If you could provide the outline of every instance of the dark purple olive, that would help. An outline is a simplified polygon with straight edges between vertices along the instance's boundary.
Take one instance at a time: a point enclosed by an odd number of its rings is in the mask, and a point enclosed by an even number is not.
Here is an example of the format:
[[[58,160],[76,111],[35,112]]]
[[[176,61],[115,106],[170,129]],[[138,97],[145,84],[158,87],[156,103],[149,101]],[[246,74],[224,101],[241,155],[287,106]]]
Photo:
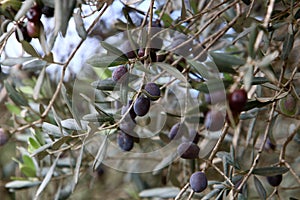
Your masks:
[[[194,159],[198,158],[199,152],[200,152],[200,148],[195,143],[191,142],[184,142],[180,144],[177,149],[177,153],[179,154],[181,158],[186,159]]]
[[[40,21],[36,22],[32,22],[28,21],[27,24],[26,28],[27,30],[28,36],[32,38],[39,38],[40,34],[41,26],[42,28],[42,23]]]
[[[20,29],[23,39],[24,40],[28,42],[31,42],[32,39],[28,34],[26,26],[24,26],[24,23],[22,23],[18,25],[19,30]],[[17,41],[20,42],[20,38],[17,30],[16,29],[15,33]]]
[[[266,177],[269,184],[274,187],[279,186],[282,181],[282,175],[280,174],[281,175],[269,176]]]
[[[245,106],[247,102],[247,92],[243,89],[238,89],[229,94],[229,105],[232,112],[241,112]]]
[[[159,86],[157,84],[150,82],[152,83],[147,83],[144,87],[145,92],[146,90],[146,94],[149,99],[154,101],[159,99],[161,94]]]
[[[118,82],[118,81],[122,81],[123,77],[124,79],[125,77],[128,72],[128,71],[126,67],[122,65],[123,66],[120,66],[113,71],[112,76],[113,81]]]
[[[171,129],[168,135],[168,136],[170,140],[177,139],[181,137],[186,134],[188,134],[188,130],[187,126],[183,123],[177,122],[179,123],[174,124]]]
[[[204,191],[207,187],[208,183],[205,173],[201,172],[196,172],[192,174],[189,181],[191,188],[194,192],[200,192]]]
[[[135,112],[137,116],[143,116],[147,114],[150,108],[150,100],[148,98],[142,97],[138,97],[135,102],[134,105],[134,112]]]
[[[129,151],[133,148],[134,144],[134,140],[132,136],[123,132],[124,131],[120,131],[117,136],[117,142],[119,147],[124,151]]]

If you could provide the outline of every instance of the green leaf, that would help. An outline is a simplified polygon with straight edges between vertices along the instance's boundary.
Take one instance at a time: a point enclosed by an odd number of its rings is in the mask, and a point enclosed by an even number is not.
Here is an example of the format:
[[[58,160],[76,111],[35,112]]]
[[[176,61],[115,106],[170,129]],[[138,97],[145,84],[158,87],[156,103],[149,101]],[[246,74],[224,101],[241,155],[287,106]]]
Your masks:
[[[255,187],[261,199],[263,200],[267,198],[267,194],[265,189],[260,180],[255,176],[253,176],[254,180]]]
[[[231,67],[236,66],[240,66],[245,64],[245,60],[242,59],[236,56],[231,55],[226,53],[222,53],[210,52],[209,54],[212,56],[213,60],[220,72],[235,73],[237,72]]]
[[[187,61],[201,76],[202,77],[205,79],[209,79],[210,77],[208,73],[208,68],[204,65],[198,62],[191,60],[187,60]]]
[[[102,142],[101,146],[100,146],[96,156],[93,163],[93,170],[95,170],[99,167],[102,162],[102,161],[106,155],[106,153],[108,142],[108,137],[109,136],[105,135]]]
[[[65,37],[68,26],[69,19],[71,18],[73,11],[76,5],[76,0],[54,0],[55,4],[55,11],[54,15],[55,23],[54,31],[54,35],[57,35],[59,31],[60,32],[62,33],[63,37]]]
[[[257,100],[251,100],[247,102],[243,110],[246,111],[250,110],[254,108],[260,108],[265,106],[271,103],[272,103],[272,101],[266,102],[261,102]]]
[[[46,72],[46,68],[44,67],[40,73],[36,82],[33,93],[33,99],[36,100],[40,97],[39,96],[43,83]]]
[[[64,144],[68,142],[73,139],[72,136],[64,136],[52,143],[52,145],[51,145],[53,150],[57,150]]]
[[[36,176],[36,172],[35,168],[32,168],[26,165],[21,165],[20,168],[21,171],[25,176],[30,177],[34,177]]]
[[[33,181],[21,180],[23,181],[19,180],[15,180],[17,181],[13,181],[9,182],[6,184],[5,185],[6,188],[14,189],[15,190],[29,188],[34,187],[40,184],[40,181]]]
[[[184,0],[180,1],[182,2],[181,11],[181,20],[182,20],[186,19],[187,15],[186,10],[185,1]]]
[[[93,66],[93,67],[104,68],[125,64],[129,61],[128,60],[122,57],[120,57],[109,55],[95,55],[93,56],[87,60],[87,63]]]
[[[22,41],[20,41],[24,50],[26,50],[24,51],[34,57],[38,57],[37,58],[41,56],[38,54],[38,53],[31,44],[24,40]]]
[[[80,9],[77,9],[79,10],[75,13],[73,13],[73,17],[75,22],[77,34],[83,39],[86,39],[87,35],[87,34],[86,30],[84,26],[83,19],[82,20]]]
[[[92,87],[93,87],[100,90],[107,91],[112,91],[116,89],[116,83],[111,79],[104,79],[106,80],[102,80],[96,81],[91,83]]]
[[[66,102],[67,106],[73,117],[76,121],[77,124],[79,128],[79,130],[82,129],[81,121],[80,121],[78,113],[75,113],[77,112],[73,109],[71,99],[72,99],[67,93],[67,91],[64,85],[62,85],[61,91],[65,102]]]
[[[38,59],[34,59],[36,60],[33,60],[22,65],[22,69],[24,70],[35,71],[42,70],[47,64],[47,62],[43,60]]]
[[[108,53],[111,53],[117,56],[119,56],[127,60],[127,56],[125,55],[124,54],[122,51],[110,44],[106,42],[102,41],[100,42],[102,47],[108,51]]]
[[[247,67],[246,72],[243,78],[243,82],[245,86],[245,90],[248,91],[250,88],[252,84],[253,76],[253,74],[254,66],[250,64],[246,64],[245,67],[246,69]]]
[[[294,34],[292,34],[288,33],[285,38],[283,45],[283,47],[281,57],[282,60],[286,60],[290,54],[291,51],[293,47],[294,41]]]
[[[261,168],[257,168],[253,170],[252,174],[254,174],[264,176],[274,176],[286,173],[286,172],[290,170],[289,169],[285,167],[265,167]]]
[[[36,58],[30,57],[17,57],[15,58],[9,57],[5,59],[4,59],[1,64],[5,66],[13,66],[18,64],[22,64],[28,61],[30,61]]]
[[[33,5],[35,1],[33,0],[27,0],[24,2],[23,3],[21,7],[18,11],[18,12],[15,16],[14,20],[17,22],[18,21],[24,16],[25,16],[27,12]]]
[[[20,116],[21,110],[18,106],[17,106],[7,102],[5,104],[6,107],[9,111],[10,112],[18,116],[19,114]]]
[[[176,187],[161,187],[159,188],[155,188],[144,190],[139,193],[139,197],[144,198],[175,198],[178,194],[180,191],[180,189]]]
[[[41,146],[34,138],[30,137],[29,136],[28,142],[29,146],[28,144],[28,152],[31,153],[33,152]]]
[[[54,170],[61,154],[60,152],[57,156],[57,157],[48,171],[46,175],[38,189],[35,195],[35,198],[33,199],[38,199],[39,195],[41,194],[48,184],[49,183],[54,172]]]
[[[187,82],[187,81],[184,75],[174,67],[168,64],[164,63],[153,63],[153,66],[159,67],[166,71],[167,72],[174,77],[183,82]]]
[[[4,84],[9,96],[13,102],[17,105],[24,106],[28,106],[28,102],[26,98],[21,94],[11,85],[6,81],[5,80]]]

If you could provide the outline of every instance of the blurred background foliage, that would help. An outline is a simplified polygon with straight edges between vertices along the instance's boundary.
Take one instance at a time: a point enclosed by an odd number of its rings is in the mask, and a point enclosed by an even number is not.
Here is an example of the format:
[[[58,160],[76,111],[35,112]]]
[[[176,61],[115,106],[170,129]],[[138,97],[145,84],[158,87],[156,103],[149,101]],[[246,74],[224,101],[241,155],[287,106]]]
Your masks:
[[[293,0],[271,0],[267,1],[243,0],[145,0],[111,0],[0,0],[0,7],[1,36],[0,41],[1,62],[0,123],[0,179],[1,199],[172,199],[176,198],[211,199],[220,199],[233,198],[233,192],[243,179],[245,186],[237,197],[241,199],[300,199],[300,163],[299,96],[300,91],[299,74],[299,34],[300,2]],[[160,61],[172,65],[163,65],[155,71],[156,75],[163,71],[167,72],[165,78],[187,79],[199,102],[204,102],[201,108],[199,127],[197,131],[200,136],[200,154],[198,159],[191,160],[177,159],[170,165],[154,173],[130,173],[120,172],[101,164],[95,168],[95,156],[86,150],[85,143],[91,135],[99,133],[97,124],[90,123],[88,128],[78,131],[78,116],[72,108],[72,98],[77,74],[109,80],[112,70],[107,67],[111,55],[128,52],[121,43],[115,43],[124,31],[147,26],[152,19],[152,27],[167,28],[187,35],[183,40],[171,36],[171,41],[163,41],[159,51],[155,51],[155,59],[191,38],[192,47],[178,49],[177,54]],[[222,84],[228,94],[239,88],[244,88],[248,94],[248,101],[236,124],[225,123],[223,131],[209,132],[204,127],[204,119],[206,111],[214,106],[205,104],[205,94],[209,88],[217,91]],[[196,170],[205,170],[209,183],[208,189],[189,198],[190,189],[178,196],[188,181],[190,175]],[[37,37],[26,37],[30,21],[28,11],[35,5],[39,5],[42,13],[41,20],[33,22],[40,25]],[[178,119],[170,111],[167,122],[159,138],[163,141],[171,127]],[[271,187],[264,176],[283,174],[283,180],[279,187]],[[102,114],[111,108],[106,103],[105,111],[100,109],[101,119],[100,125],[109,126],[115,120]],[[100,94],[106,97],[107,93],[103,91],[111,87],[111,81],[102,82],[98,89]],[[132,62],[137,62],[122,56],[111,67]],[[133,74],[148,72],[146,68],[136,65]],[[170,79],[163,79],[159,84],[168,89]],[[221,81],[207,81],[209,77],[217,74]],[[114,137],[117,128],[113,127],[109,137]],[[92,105],[83,103],[83,110]],[[232,180],[233,187],[225,178]],[[93,117],[89,122],[100,119]],[[169,110],[175,108],[170,104]],[[107,103],[111,106],[112,99]]]

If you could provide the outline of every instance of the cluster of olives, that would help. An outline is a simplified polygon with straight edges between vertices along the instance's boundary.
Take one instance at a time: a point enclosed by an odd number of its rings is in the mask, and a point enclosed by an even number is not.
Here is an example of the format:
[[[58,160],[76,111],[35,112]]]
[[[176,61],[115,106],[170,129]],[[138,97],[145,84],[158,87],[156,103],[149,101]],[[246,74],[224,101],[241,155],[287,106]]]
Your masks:
[[[42,29],[43,25],[40,19],[42,14],[43,14],[47,17],[53,17],[54,13],[54,8],[49,7],[44,5],[43,7],[37,4],[36,4],[30,8],[26,14],[26,19],[28,20],[26,23],[22,22],[21,21],[18,25],[18,27],[22,34],[23,38],[24,41],[30,42],[32,38],[38,38],[40,35],[41,27]],[[21,40],[17,31],[16,32],[16,37],[19,42]]]
[[[134,135],[134,130],[136,123],[135,119],[138,115],[140,117],[144,116],[148,113],[150,109],[151,101],[155,101],[159,99],[161,94],[160,89],[158,85],[152,82],[143,85],[143,92],[138,96],[134,102],[130,100],[127,105],[123,106],[121,113],[124,117],[119,126],[120,130],[118,134],[117,141],[120,148],[125,151],[130,151],[133,147],[134,141],[138,141],[138,137]],[[112,78],[114,82],[119,83],[123,83],[128,75],[128,69],[122,65],[115,69],[112,74]],[[129,113],[126,115],[124,114]]]

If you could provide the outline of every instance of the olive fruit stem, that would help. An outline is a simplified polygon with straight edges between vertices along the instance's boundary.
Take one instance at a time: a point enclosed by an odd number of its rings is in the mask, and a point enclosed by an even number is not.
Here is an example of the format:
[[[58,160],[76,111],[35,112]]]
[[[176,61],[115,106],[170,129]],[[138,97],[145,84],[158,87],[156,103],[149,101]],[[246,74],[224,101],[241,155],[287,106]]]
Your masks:
[[[186,191],[190,184],[188,183],[190,182],[186,183],[186,184],[181,190],[175,198],[175,200],[179,200],[185,191]]]

